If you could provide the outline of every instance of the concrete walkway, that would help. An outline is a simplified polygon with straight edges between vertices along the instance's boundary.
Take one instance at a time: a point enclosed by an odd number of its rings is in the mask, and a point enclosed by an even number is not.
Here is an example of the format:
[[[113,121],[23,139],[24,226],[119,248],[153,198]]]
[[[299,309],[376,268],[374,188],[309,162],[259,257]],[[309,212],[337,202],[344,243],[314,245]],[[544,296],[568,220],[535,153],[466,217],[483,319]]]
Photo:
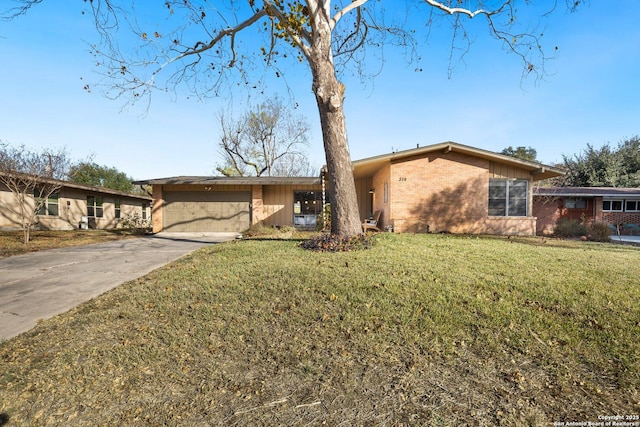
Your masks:
[[[616,235],[612,235],[611,237],[612,241],[617,242],[615,241],[622,242],[640,244],[640,236],[631,236],[619,235],[621,236]]]
[[[34,327],[40,319],[46,319],[66,311],[123,283],[140,277],[203,246],[235,239],[237,233],[161,233],[153,236],[37,252],[6,258],[0,260],[0,341],[8,339]]]

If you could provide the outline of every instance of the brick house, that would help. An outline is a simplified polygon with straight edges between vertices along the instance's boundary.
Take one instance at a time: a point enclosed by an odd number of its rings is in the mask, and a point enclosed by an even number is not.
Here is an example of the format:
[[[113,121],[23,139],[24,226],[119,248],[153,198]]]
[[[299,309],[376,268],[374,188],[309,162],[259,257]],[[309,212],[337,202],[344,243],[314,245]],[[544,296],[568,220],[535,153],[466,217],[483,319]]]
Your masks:
[[[392,229],[397,232],[448,232],[457,233],[535,235],[536,219],[532,213],[532,188],[534,182],[563,174],[558,169],[492,152],[451,142],[437,144],[354,161],[353,170],[361,220],[381,211],[381,229]],[[153,231],[243,231],[253,224],[280,225],[314,228],[325,203],[325,190],[329,184],[322,173],[320,177],[285,178],[271,177],[193,177],[185,176],[137,181],[136,184],[153,185]]]
[[[562,219],[571,219],[583,222],[604,222],[615,227],[623,234],[637,234],[636,226],[640,225],[640,188],[585,187],[539,187],[534,190],[533,214],[537,219],[537,234],[552,234],[557,222]]]
[[[47,230],[68,230],[80,228],[114,229],[119,227],[123,219],[131,215],[137,215],[142,218],[149,219],[151,212],[151,197],[144,195],[132,194],[105,188],[82,185],[58,180],[61,188],[47,199],[42,209],[37,215],[37,228]],[[0,230],[10,230],[21,229],[22,225],[21,210],[14,194],[7,188],[0,183]],[[25,201],[34,208],[36,194]]]

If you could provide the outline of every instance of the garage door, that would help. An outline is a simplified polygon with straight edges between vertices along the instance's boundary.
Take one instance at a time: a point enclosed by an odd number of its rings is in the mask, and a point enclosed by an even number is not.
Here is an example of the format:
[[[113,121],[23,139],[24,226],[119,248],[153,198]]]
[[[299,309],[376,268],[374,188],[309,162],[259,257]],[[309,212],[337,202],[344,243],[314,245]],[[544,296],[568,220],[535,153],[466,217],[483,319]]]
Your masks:
[[[246,230],[250,225],[250,208],[251,194],[247,192],[167,192],[164,194],[166,203],[163,212],[164,230],[174,232],[225,232]]]

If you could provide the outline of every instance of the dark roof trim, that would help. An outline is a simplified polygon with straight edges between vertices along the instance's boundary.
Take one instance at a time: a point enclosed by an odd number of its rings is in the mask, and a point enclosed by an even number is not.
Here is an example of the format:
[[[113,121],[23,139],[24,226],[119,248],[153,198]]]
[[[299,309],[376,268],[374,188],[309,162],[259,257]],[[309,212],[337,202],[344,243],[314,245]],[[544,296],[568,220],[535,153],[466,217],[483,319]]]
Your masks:
[[[176,185],[318,185],[322,183],[320,177],[245,177],[191,176],[178,176],[173,177],[153,179],[138,181],[134,181],[134,184],[141,185],[167,185],[171,184]]]
[[[569,197],[640,197],[640,188],[593,187],[538,187],[534,189],[534,196],[546,196]]]

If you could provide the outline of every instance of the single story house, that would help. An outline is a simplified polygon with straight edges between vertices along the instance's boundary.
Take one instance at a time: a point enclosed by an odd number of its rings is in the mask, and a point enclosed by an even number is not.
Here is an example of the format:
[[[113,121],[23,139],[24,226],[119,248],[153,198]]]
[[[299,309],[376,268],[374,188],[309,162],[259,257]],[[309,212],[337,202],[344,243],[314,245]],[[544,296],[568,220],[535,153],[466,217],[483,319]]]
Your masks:
[[[380,228],[400,232],[439,232],[491,234],[535,235],[536,219],[532,213],[532,188],[535,181],[562,175],[562,171],[552,167],[452,142],[446,142],[358,160],[352,162],[361,220],[380,212]],[[314,227],[326,202],[325,190],[330,184],[322,173],[319,177],[286,178],[278,177],[210,177],[184,176],[136,181],[141,185],[151,185],[153,189],[153,231],[242,231],[254,224]]]
[[[537,226],[538,234],[552,234],[556,224],[560,219],[573,219],[585,222],[604,222],[613,226],[622,233],[637,233],[636,226],[640,225],[640,188],[586,187],[538,187],[534,191],[533,215],[537,217]]]
[[[152,198],[146,195],[132,194],[106,188],[83,185],[64,181],[56,181],[61,186],[59,190],[51,195],[37,215],[36,228],[50,230],[68,230],[80,228],[114,229],[119,227],[123,219],[135,215],[144,220],[150,219]],[[0,183],[0,229],[9,230],[22,228],[21,208],[14,194],[6,187]],[[28,198],[27,203],[31,203],[31,209],[35,209],[35,197],[39,196],[35,194]]]

